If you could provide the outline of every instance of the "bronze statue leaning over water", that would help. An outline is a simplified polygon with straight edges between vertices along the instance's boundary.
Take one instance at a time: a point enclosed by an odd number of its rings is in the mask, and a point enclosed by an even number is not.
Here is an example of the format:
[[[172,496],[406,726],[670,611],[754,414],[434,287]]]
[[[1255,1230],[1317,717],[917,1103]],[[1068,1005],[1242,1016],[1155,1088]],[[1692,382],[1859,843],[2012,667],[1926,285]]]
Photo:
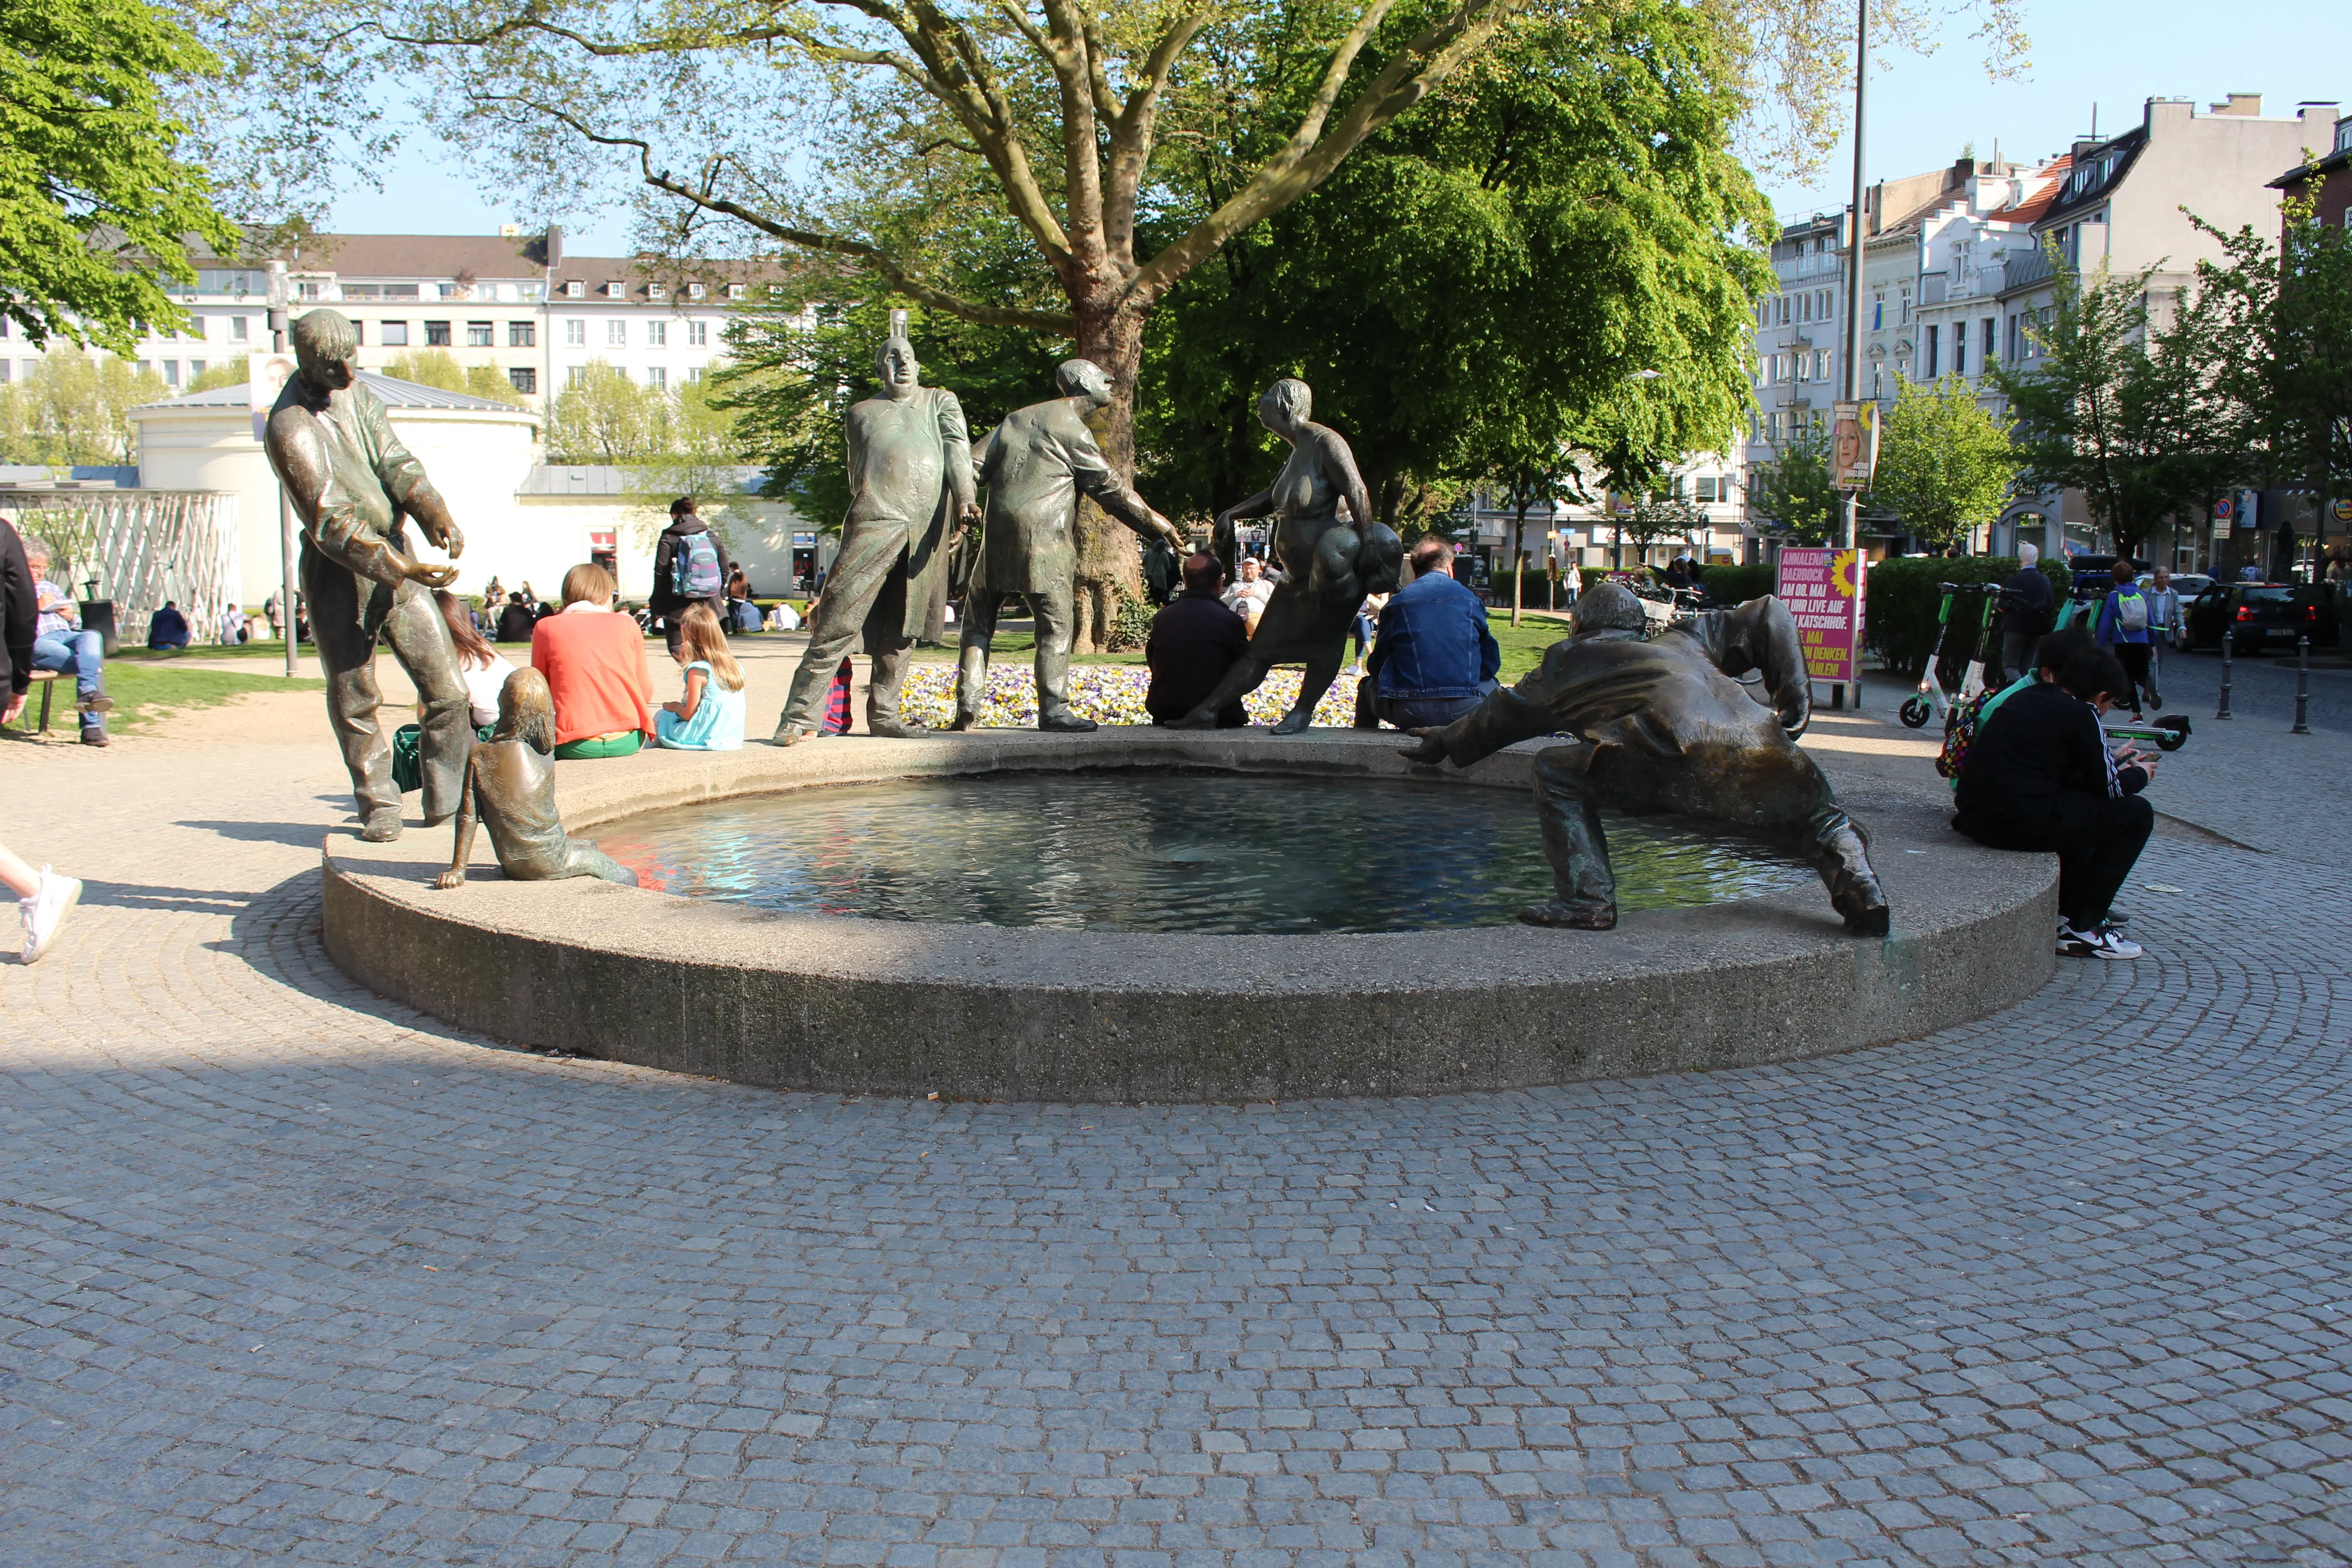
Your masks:
[[[1365,595],[1396,587],[1403,554],[1397,534],[1373,519],[1368,493],[1345,438],[1310,419],[1311,392],[1304,382],[1287,378],[1276,382],[1258,401],[1259,420],[1293,447],[1272,487],[1219,514],[1215,536],[1221,551],[1231,551],[1235,520],[1274,516],[1272,555],[1287,577],[1276,587],[1244,658],[1175,728],[1213,729],[1218,712],[1260,685],[1276,664],[1305,663],[1306,670],[1297,701],[1273,731],[1288,735],[1307,729],[1320,699],[1337,677],[1358,608]]]
[[[1609,582],[1588,590],[1574,605],[1572,636],[1549,647],[1538,668],[1448,727],[1417,731],[1419,744],[1402,752],[1412,762],[1469,764],[1515,742],[1566,731],[1576,739],[1539,752],[1534,769],[1544,839],[1557,884],[1555,900],[1520,911],[1528,923],[1606,931],[1616,923],[1615,885],[1599,816],[1601,805],[1636,816],[1679,812],[1780,838],[1813,864],[1849,930],[1881,936],[1891,929],[1888,905],[1867,858],[1867,835],[1843,812],[1818,765],[1793,743],[1810,718],[1810,689],[1793,619],[1780,600],[1769,595],[1729,611],[1692,616],[1646,641],[1642,605],[1624,586]],[[1733,677],[1759,669],[1771,707],[1760,706]]]

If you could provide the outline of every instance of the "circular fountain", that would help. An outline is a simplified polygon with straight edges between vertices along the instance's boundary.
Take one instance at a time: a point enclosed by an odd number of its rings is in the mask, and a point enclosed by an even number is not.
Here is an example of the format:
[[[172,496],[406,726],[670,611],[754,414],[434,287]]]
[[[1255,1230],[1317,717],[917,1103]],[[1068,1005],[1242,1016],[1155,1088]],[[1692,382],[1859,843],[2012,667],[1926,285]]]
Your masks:
[[[1433,1092],[1790,1059],[1921,1034],[2021,999],[2052,973],[2053,876],[2046,863],[1958,843],[1926,797],[1860,778],[1838,785],[1875,835],[1873,853],[1897,913],[1893,939],[1860,939],[1843,930],[1811,871],[1769,850],[1655,818],[1611,822],[1622,919],[1609,933],[1529,929],[1513,917],[1549,887],[1529,789],[1531,744],[1458,773],[1405,763],[1391,735],[1108,729],[1087,737],[998,731],[900,742],[856,739],[558,767],[564,822],[640,872],[640,889],[586,880],[512,884],[480,864],[464,889],[431,889],[449,838],[415,829],[392,847],[331,837],[325,863],[325,938],[338,963],[378,992],[499,1039],[776,1087],[1003,1099],[1152,1100]]]

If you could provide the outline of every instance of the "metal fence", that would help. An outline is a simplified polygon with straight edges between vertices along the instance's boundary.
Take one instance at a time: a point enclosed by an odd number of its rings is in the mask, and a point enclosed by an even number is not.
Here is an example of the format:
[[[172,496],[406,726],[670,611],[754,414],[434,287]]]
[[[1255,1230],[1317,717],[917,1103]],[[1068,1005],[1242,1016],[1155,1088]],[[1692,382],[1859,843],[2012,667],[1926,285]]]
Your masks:
[[[126,644],[145,644],[152,614],[169,601],[183,613],[198,642],[213,641],[226,612],[238,604],[241,576],[236,495],[228,492],[118,489],[0,491],[0,514],[13,513],[20,533],[42,537],[51,547],[50,578],[76,597],[112,600],[118,635]]]

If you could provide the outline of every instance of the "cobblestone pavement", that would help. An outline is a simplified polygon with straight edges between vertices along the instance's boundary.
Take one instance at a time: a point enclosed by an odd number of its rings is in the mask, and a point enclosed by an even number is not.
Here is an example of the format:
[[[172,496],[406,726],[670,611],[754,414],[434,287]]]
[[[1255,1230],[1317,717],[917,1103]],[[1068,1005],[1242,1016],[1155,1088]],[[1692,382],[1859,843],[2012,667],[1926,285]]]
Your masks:
[[[1223,1564],[2341,1563],[2352,1560],[2352,1241],[2347,1241],[2347,907],[2334,874],[2176,828],[2153,844],[2129,895],[2147,961],[2070,966],[2032,1003],[1930,1039],[1782,1068],[1417,1101],[1076,1108],[839,1100],[497,1049],[357,992],[323,960],[315,933],[315,848],[344,797],[310,700],[275,699],[301,742],[130,739],[108,752],[0,744],[6,838],[92,879],[72,932],[39,969],[1,966],[0,1560],[11,1564],[855,1563],[937,1568]],[[2247,772],[2341,822],[2343,737],[2231,740]]]

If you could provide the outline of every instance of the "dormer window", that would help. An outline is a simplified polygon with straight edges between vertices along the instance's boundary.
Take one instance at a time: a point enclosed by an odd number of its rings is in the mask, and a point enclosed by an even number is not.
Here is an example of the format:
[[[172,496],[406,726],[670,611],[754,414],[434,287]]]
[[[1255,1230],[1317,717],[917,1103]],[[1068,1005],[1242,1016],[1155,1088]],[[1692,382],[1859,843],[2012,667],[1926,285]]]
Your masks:
[[[747,286],[739,282],[727,285],[727,297],[730,300],[743,300],[747,294]]]
[[[583,280],[571,279],[561,283],[562,292],[564,297],[576,299],[584,297],[585,287]]]
[[[700,300],[706,297],[706,288],[704,284],[698,282],[688,284],[687,288],[688,297],[692,300]]]
[[[647,286],[646,293],[648,298],[652,300],[661,300],[667,297],[667,289],[666,285],[655,283]]]
[[[604,290],[608,298],[618,299],[626,297],[626,287],[625,280],[607,280]]]

